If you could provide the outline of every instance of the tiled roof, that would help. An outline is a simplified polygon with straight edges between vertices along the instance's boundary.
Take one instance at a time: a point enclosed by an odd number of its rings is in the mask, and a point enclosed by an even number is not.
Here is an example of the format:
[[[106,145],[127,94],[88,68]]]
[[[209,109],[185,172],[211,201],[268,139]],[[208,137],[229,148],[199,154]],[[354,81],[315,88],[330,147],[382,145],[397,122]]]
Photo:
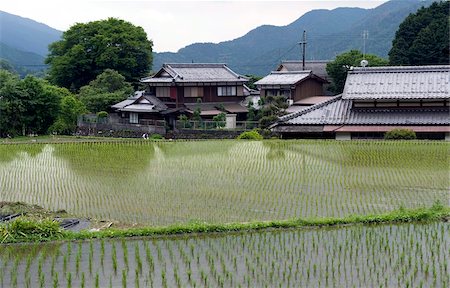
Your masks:
[[[268,85],[293,85],[311,76],[311,72],[310,70],[306,71],[307,70],[303,71],[290,72],[282,71],[274,71],[272,72],[268,75],[256,82],[255,81],[255,85],[261,86]]]
[[[123,101],[111,106],[112,108],[120,111],[137,112],[158,112],[166,110],[168,107],[155,96],[145,95],[143,91],[137,91],[134,95]]]
[[[328,74],[326,70],[326,65],[332,60],[308,60],[310,61],[305,61],[305,70],[310,70],[316,75],[324,79],[329,80],[328,78]],[[279,71],[302,71],[303,69],[303,65],[302,61],[298,60],[284,60],[282,62],[277,69]]]
[[[342,96],[343,99],[363,100],[378,99],[446,99],[450,98],[450,65],[443,65],[439,66],[411,66],[379,67],[355,68],[349,71]]]
[[[213,115],[213,114],[210,113],[215,113],[214,115],[216,115],[222,112],[218,109],[222,109],[230,113],[243,113],[248,112],[247,106],[246,108],[243,103],[233,102],[211,102],[209,103],[185,103],[186,108],[191,112],[195,111],[195,109],[200,108],[201,110],[201,115]]]
[[[204,63],[179,63],[177,64],[164,64],[160,71],[154,75],[154,76],[142,79],[141,82],[148,83],[157,83],[164,82],[162,83],[173,82],[181,83],[204,82],[240,82],[244,83],[248,81],[248,79],[232,71],[226,64]]]
[[[352,108],[352,100],[345,99],[340,95],[329,100],[309,107],[303,110],[281,117],[277,125],[450,125],[449,108],[445,107],[437,108],[433,107],[427,108],[410,108],[406,109],[398,108]]]

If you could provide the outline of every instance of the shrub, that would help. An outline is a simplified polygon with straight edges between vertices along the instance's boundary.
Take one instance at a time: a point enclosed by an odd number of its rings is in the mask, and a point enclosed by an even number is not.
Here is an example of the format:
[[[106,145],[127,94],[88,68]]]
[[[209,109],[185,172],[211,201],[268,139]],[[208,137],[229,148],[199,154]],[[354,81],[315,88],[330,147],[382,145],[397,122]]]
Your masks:
[[[415,139],[417,138],[415,132],[409,129],[394,129],[385,133],[384,138],[384,139],[389,140],[408,140]]]
[[[24,218],[20,218],[16,220],[11,222],[4,225],[0,225],[0,235],[1,237],[0,242],[14,242],[35,241],[39,241],[54,240],[58,239],[62,237],[62,231],[60,227],[58,222],[50,220],[45,220],[37,221]]]
[[[150,136],[150,139],[155,140],[159,139],[163,139],[163,136],[159,134],[155,134],[157,133],[153,134]]]
[[[104,118],[108,117],[108,113],[105,111],[101,111],[97,113],[97,117],[100,118]]]
[[[264,138],[256,130],[252,130],[250,131],[246,131],[240,134],[237,138],[238,139],[256,140],[261,140]]]
[[[212,120],[214,121],[215,125],[217,128],[221,128],[225,127],[226,123],[226,114],[222,112],[223,113],[217,114],[219,115],[214,116]]]

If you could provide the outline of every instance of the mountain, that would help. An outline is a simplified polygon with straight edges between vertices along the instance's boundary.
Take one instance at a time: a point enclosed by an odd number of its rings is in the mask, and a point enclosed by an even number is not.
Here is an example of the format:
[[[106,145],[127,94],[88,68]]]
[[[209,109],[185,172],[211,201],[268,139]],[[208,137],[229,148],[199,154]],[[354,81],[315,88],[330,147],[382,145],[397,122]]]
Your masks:
[[[62,32],[36,21],[0,11],[0,58],[5,59],[22,75],[32,71],[41,70],[45,68],[44,61],[48,53],[48,45],[51,43],[60,39]]]
[[[217,43],[197,43],[186,46],[175,53],[170,52],[154,53],[153,66],[156,71],[163,63],[178,62],[212,62],[227,63],[234,70],[242,74],[266,75],[278,65],[282,59],[301,59],[301,50],[299,44],[304,29],[307,33],[306,59],[312,60],[323,59],[332,59],[338,54],[351,49],[363,50],[363,43],[362,34],[365,29],[369,32],[369,37],[366,41],[366,52],[386,58],[390,49],[392,41],[400,23],[409,15],[421,7],[430,5],[433,1],[407,0],[392,0],[372,9],[350,8],[339,8],[332,10],[313,10],[305,14],[287,26],[278,26],[264,25],[252,30],[242,37],[229,41]]]
[[[48,45],[60,39],[62,32],[43,24],[30,19],[0,11],[0,41],[10,47],[20,50],[35,53],[45,57],[48,53]]]

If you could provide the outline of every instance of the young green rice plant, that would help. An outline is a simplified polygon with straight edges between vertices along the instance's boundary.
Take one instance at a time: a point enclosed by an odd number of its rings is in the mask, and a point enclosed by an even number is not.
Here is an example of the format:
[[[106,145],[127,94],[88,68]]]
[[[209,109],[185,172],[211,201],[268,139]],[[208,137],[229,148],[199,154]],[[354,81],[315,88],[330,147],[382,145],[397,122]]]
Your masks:
[[[100,287],[99,282],[99,275],[100,274],[96,273],[95,278],[95,287],[98,288]]]
[[[43,288],[44,286],[45,288],[45,274],[39,274],[39,287]]]
[[[117,274],[117,265],[118,267],[117,260],[117,254],[116,247],[114,242],[112,242],[112,249],[111,247],[112,251],[111,255],[112,259],[111,258],[112,262],[112,266],[115,274]]]
[[[90,274],[92,275],[93,265],[94,251],[93,247],[93,243],[92,239],[89,243],[89,250],[88,269]]]
[[[128,256],[128,250],[127,243],[124,238],[123,240],[122,238],[121,242],[123,253],[123,257],[125,266],[128,272],[129,269]]]
[[[437,200],[446,201],[448,190],[448,144],[441,142],[412,142],[386,143],[381,141],[342,143],[326,141],[285,141],[240,142],[232,141],[138,143],[134,142],[110,143],[73,143],[50,145],[19,144],[14,148],[9,145],[0,145],[0,159],[10,159],[0,165],[2,200],[35,203],[52,210],[65,209],[73,214],[100,219],[116,219],[121,222],[159,225],[187,222],[191,219],[213,222],[226,222],[320,216],[341,216],[389,211],[404,203],[405,207],[414,207],[430,204]],[[32,185],[15,180],[25,178],[32,179]],[[137,150],[141,151],[140,158],[133,154]],[[170,182],[163,175],[171,175]]]
[[[127,287],[127,272],[126,270],[122,270],[122,287],[125,288]]]
[[[72,276],[71,272],[69,272],[66,277],[67,277],[67,287],[70,288],[72,287]]]
[[[140,256],[140,252],[139,248],[138,243],[135,243],[135,247],[134,245],[135,251],[135,260],[137,268],[137,270],[140,274],[142,271],[142,261]]]
[[[104,260],[105,250],[105,246],[104,239],[101,239],[100,242],[100,260],[101,266],[103,269],[104,265]]]
[[[55,288],[59,287],[59,279],[58,272],[55,272],[54,276],[53,274],[53,278],[52,285],[53,283],[53,288]]]

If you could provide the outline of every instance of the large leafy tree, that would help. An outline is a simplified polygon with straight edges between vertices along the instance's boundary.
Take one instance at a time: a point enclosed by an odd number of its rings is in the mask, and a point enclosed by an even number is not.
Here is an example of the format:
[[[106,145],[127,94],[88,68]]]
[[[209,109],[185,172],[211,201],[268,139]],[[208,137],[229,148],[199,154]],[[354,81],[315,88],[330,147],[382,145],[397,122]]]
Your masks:
[[[12,135],[11,136],[29,133],[37,133],[41,134],[46,133],[48,129],[56,119],[59,112],[61,99],[69,92],[65,89],[53,86],[46,81],[32,76],[28,76],[22,80],[16,75],[3,70],[0,73],[0,136]]]
[[[345,52],[337,56],[336,56],[335,60],[327,64],[326,69],[328,74],[332,79],[332,83],[329,89],[333,92],[337,94],[342,93],[345,83],[348,71],[353,67],[360,66],[360,62],[364,59],[368,61],[368,66],[383,66],[388,65],[388,61],[375,55],[369,54],[363,55],[360,51],[356,50],[350,50],[352,51]]]
[[[50,82],[77,92],[80,87],[86,85],[107,68],[114,69],[124,76],[127,81],[133,83],[137,83],[140,78],[146,75],[151,68],[152,60],[152,41],[147,39],[147,35],[143,29],[128,22],[114,18],[110,18],[105,20],[91,22],[84,24],[76,24],[63,33],[62,40],[52,43],[49,47],[50,52],[48,57],[45,62],[50,65],[49,74]]]
[[[449,39],[450,23],[449,19],[450,1],[433,2],[429,7],[420,9],[415,13],[410,15],[401,23],[393,41],[391,49],[389,53],[389,60],[392,65],[418,65],[441,64],[449,64]]]
[[[92,112],[106,111],[110,109],[110,106],[124,100],[133,93],[133,89],[130,83],[125,81],[125,77],[118,73],[118,72],[111,69],[106,69],[103,73],[97,76],[95,80],[91,81],[88,85],[81,87],[79,95],[80,100],[85,104],[87,109]]]

